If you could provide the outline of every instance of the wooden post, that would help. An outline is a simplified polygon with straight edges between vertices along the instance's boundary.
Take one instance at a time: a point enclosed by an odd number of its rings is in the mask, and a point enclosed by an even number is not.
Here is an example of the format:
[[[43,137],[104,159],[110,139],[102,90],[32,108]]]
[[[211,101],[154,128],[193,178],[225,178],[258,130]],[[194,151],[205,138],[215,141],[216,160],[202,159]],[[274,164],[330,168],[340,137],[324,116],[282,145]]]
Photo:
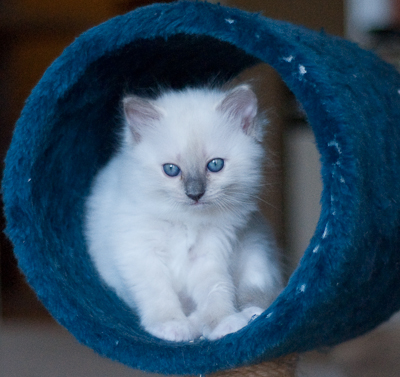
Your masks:
[[[292,354],[270,361],[261,363],[228,370],[220,371],[209,376],[211,377],[295,377],[296,367],[298,359],[298,354]]]

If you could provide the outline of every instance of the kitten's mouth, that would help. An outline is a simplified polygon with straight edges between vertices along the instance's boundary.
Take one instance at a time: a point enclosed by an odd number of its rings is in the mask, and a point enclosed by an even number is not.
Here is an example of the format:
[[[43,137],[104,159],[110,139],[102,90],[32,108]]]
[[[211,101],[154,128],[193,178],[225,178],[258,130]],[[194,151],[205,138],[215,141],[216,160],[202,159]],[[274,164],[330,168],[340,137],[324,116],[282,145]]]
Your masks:
[[[193,201],[189,203],[190,207],[194,207],[199,208],[206,206],[208,203],[204,201]]]

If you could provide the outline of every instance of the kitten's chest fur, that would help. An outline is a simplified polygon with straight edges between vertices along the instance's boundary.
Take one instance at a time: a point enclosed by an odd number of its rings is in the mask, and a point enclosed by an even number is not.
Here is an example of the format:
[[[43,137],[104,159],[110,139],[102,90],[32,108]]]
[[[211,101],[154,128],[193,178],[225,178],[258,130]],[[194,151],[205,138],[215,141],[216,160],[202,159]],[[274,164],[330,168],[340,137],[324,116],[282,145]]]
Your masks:
[[[212,225],[187,224],[179,222],[163,221],[160,227],[161,234],[159,238],[164,245],[155,251],[156,256],[161,259],[168,268],[172,280],[177,291],[181,291],[186,289],[186,285],[191,276],[192,269],[203,259],[208,258],[211,251],[207,247],[207,243],[213,239],[217,230],[219,237],[225,238],[225,232],[221,232],[221,229],[213,229]]]
[[[157,252],[157,256],[163,260],[163,261],[168,267],[171,272],[173,278],[177,279],[181,279],[189,266],[192,264],[194,259],[196,259],[200,252],[199,248],[197,245],[202,230],[198,227],[189,226],[182,223],[176,223],[168,221],[167,220],[162,228],[163,238],[165,241],[165,246],[161,250]]]
[[[159,240],[163,240],[163,247],[159,247],[155,252],[155,257],[160,259],[168,270],[170,280],[173,288],[177,294],[181,303],[182,309],[187,316],[197,308],[193,298],[194,291],[198,285],[198,270],[200,269],[206,272],[202,279],[208,279],[207,266],[210,260],[219,260],[223,263],[229,264],[228,260],[233,251],[231,238],[231,232],[224,228],[219,227],[214,224],[194,224],[190,223],[165,221],[160,228],[161,232]],[[213,248],[214,244],[223,245],[223,247]]]
[[[182,310],[188,315],[195,309],[195,305],[192,299],[189,287],[189,283],[191,276],[191,271],[197,260],[201,255],[201,250],[198,242],[201,236],[202,231],[200,228],[186,225],[182,223],[174,223],[167,221],[162,226],[162,237],[165,241],[164,246],[155,252],[157,258],[160,258],[168,270],[173,288],[178,295],[180,301],[182,306]]]

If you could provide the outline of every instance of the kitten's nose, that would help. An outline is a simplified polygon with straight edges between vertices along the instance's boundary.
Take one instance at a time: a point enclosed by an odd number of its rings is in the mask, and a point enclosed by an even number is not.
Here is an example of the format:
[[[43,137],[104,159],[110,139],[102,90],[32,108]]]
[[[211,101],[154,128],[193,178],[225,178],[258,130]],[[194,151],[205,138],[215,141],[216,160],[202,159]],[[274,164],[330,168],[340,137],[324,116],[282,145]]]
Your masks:
[[[185,193],[188,197],[194,201],[199,201],[201,197],[205,194],[206,189],[206,185],[205,178],[201,176],[193,177],[194,176],[190,176],[186,178],[184,178],[185,189]]]
[[[204,192],[199,193],[195,194],[190,193],[186,193],[187,196],[191,199],[197,202],[197,201],[201,200],[200,199],[204,194]]]

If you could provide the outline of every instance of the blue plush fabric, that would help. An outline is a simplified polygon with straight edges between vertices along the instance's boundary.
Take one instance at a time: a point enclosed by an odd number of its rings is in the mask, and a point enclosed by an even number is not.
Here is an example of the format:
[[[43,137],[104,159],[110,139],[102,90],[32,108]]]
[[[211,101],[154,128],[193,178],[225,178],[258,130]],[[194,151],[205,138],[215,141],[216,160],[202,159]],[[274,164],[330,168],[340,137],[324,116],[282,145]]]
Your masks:
[[[370,330],[400,308],[400,77],[392,68],[373,55],[344,40],[258,15],[202,2],[180,2],[149,6],[111,20],[82,34],[49,68],[30,96],[19,120],[7,158],[3,186],[8,235],[12,239],[20,266],[28,280],[52,315],[80,341],[101,354],[136,368],[168,374],[199,374],[228,368],[297,351],[304,351],[341,342]],[[321,156],[323,187],[321,216],[313,238],[286,289],[266,312],[241,331],[214,342],[200,340],[190,343],[171,343],[153,338],[139,327],[137,317],[109,290],[101,283],[88,258],[82,233],[83,207],[93,176],[114,150],[118,102],[124,90],[142,93],[156,92],[161,84],[176,88],[218,80],[223,83],[244,69],[263,61],[274,67],[304,107],[315,135]]]

